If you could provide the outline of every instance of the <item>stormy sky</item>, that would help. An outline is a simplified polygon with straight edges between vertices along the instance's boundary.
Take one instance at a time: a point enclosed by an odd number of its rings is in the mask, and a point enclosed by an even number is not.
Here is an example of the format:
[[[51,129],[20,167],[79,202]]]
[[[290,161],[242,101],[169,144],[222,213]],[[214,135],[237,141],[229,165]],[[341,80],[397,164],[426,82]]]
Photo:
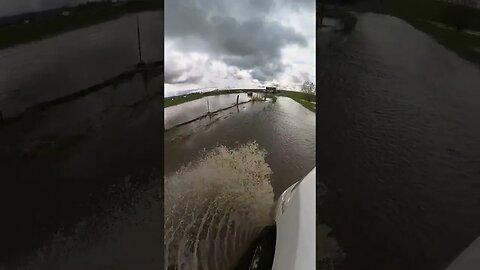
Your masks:
[[[74,6],[83,3],[90,2],[94,2],[91,0],[0,0],[0,17],[3,17],[15,15],[32,12],[36,12],[56,8],[67,6]]]
[[[315,82],[315,0],[292,1],[288,0],[244,0],[240,1],[220,0],[165,0],[165,96],[180,94],[184,90],[214,88],[262,87],[271,85],[298,91],[303,81],[308,80]]]

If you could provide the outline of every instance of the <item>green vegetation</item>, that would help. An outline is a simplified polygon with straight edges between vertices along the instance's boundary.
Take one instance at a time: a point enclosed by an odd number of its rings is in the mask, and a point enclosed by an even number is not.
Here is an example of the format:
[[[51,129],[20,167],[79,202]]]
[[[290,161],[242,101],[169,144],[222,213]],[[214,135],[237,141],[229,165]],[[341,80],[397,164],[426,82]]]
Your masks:
[[[186,95],[180,96],[169,97],[164,99],[164,108],[168,107],[191,101],[202,98],[208,96],[227,94],[241,93],[250,92],[261,92],[264,90],[256,89],[252,89],[248,90],[244,89],[239,89],[237,90],[215,90],[210,92],[202,93],[194,93]],[[300,92],[282,90],[278,90],[276,94],[267,94],[267,97],[271,97],[274,103],[276,100],[276,96],[283,96],[291,98],[309,110],[315,113],[316,107],[315,103],[316,99],[316,95]]]
[[[368,0],[359,3],[357,6],[359,11],[370,11],[380,13],[384,13],[410,20],[424,20],[436,22],[451,26],[457,29],[465,29],[480,30],[480,10],[466,6],[434,0]]]
[[[430,35],[447,48],[454,51],[467,60],[480,64],[480,36],[467,33],[461,30],[467,30],[480,31],[480,10],[466,6],[433,0],[392,0],[388,1],[374,0],[368,0],[359,3],[355,6],[358,11],[374,12],[387,14],[401,18],[416,28]]]
[[[439,43],[448,48],[454,51],[459,55],[465,59],[476,63],[480,65],[480,51],[478,50],[480,47],[480,36],[476,36],[472,35],[459,31],[442,28],[434,25],[430,23],[419,21],[415,21],[411,23],[411,24],[418,29],[424,32],[429,34],[436,39]]]
[[[27,23],[20,22],[16,24],[0,25],[0,49],[24,43],[30,42],[88,26],[119,18],[129,13],[133,13],[148,10],[158,10],[163,9],[163,5],[161,1],[149,0],[138,0],[136,1],[131,1],[118,5],[114,5],[111,3],[90,3],[79,6],[75,8],[66,9],[71,13],[67,16],[60,16],[61,11],[55,12],[55,16],[51,14],[47,15],[37,14]]]
[[[288,97],[294,100],[299,103],[306,108],[311,111],[314,112],[316,111],[316,97],[315,95],[301,92],[289,91],[284,90],[280,90],[277,94],[279,96],[283,96]]]

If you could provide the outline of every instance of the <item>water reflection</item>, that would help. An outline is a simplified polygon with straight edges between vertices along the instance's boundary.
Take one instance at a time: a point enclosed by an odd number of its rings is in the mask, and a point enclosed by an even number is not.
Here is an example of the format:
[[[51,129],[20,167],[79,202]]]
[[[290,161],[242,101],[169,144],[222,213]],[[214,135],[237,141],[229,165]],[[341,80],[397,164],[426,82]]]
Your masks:
[[[46,39],[5,49],[0,51],[0,109],[6,118],[16,116],[27,108],[36,104],[64,96],[92,86],[132,69],[138,62],[138,57],[136,23],[136,16],[140,14],[142,37],[142,52],[144,61],[153,62],[161,60],[163,56],[162,13],[158,11],[151,11],[128,15],[122,18],[66,33]]]
[[[256,141],[261,148],[265,149],[268,153],[266,160],[272,169],[272,184],[276,195],[292,184],[305,176],[315,165],[315,114],[309,111],[299,104],[289,98],[279,97],[275,103],[266,102],[248,103],[221,112],[209,118],[205,118],[187,125],[179,127],[165,133],[165,156],[170,157],[165,162],[165,174],[168,175],[176,171],[183,165],[194,159],[202,149],[212,149],[217,144],[221,144],[227,147],[234,147],[238,144],[243,144],[249,141]]]
[[[231,94],[210,96],[195,100],[179,105],[165,108],[165,122],[164,120],[165,129],[167,130],[178,124],[183,123],[204,115],[208,112],[213,112],[236,104],[237,96],[239,96],[238,103],[244,102],[250,100],[246,93],[241,93],[237,94]]]
[[[272,211],[275,199],[289,186],[301,179],[315,166],[315,114],[289,98],[278,97],[276,102],[260,102],[241,104],[186,125],[165,132],[165,191],[166,219],[165,236],[167,255],[165,259],[171,267],[185,266],[189,269],[231,269],[245,248],[263,227],[273,223]],[[174,107],[176,111],[194,115],[206,111],[195,104],[186,103]],[[234,95],[217,98],[219,105],[230,103]]]
[[[119,80],[117,84],[106,86],[96,92],[39,111],[26,114],[7,125],[0,126],[0,168],[2,180],[0,188],[1,197],[2,222],[0,264],[11,270],[28,263],[23,269],[78,269],[79,265],[120,269],[131,269],[137,267],[144,269],[158,269],[164,259],[156,253],[163,249],[163,204],[145,193],[145,186],[153,185],[152,190],[157,190],[162,186],[156,182],[161,176],[153,178],[149,175],[161,167],[162,145],[161,137],[163,132],[161,123],[163,114],[161,94],[163,79],[155,70]],[[114,188],[125,179],[130,179],[125,188]],[[149,197],[147,201],[135,202],[134,197],[140,198]],[[127,245],[136,246],[136,250],[124,250]],[[123,208],[136,209],[129,212]],[[115,193],[109,193],[113,187]]]

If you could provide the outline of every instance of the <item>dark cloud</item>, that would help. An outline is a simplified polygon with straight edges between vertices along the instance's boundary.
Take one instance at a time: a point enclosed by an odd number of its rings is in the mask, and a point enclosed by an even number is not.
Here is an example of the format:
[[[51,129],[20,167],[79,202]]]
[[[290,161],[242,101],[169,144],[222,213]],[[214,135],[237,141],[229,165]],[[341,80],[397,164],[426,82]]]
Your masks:
[[[310,81],[310,75],[306,72],[299,72],[301,73],[297,75],[293,74],[290,74],[291,79],[294,84],[298,84],[298,85],[302,84],[306,81]]]
[[[261,82],[264,82],[268,80],[270,78],[260,69],[255,69],[250,72],[250,73],[253,79],[255,79]]]
[[[167,83],[174,83],[182,76],[183,72],[184,71],[179,71],[165,70],[164,73],[164,82]]]
[[[295,44],[307,47],[307,38],[291,29],[268,19],[269,13],[278,4],[275,0],[223,1],[208,0],[200,4],[196,1],[188,0],[165,0],[165,32],[166,38],[183,38],[175,44],[184,51],[201,51],[209,54],[212,59],[219,59],[229,65],[244,69],[251,70],[251,75],[260,81],[270,80],[286,68],[281,61],[281,49],[288,45]],[[189,42],[185,42],[185,37],[189,38]],[[298,5],[308,0],[302,0]],[[225,11],[220,14],[215,12]],[[227,7],[227,3],[231,5]]]
[[[200,82],[203,77],[202,75],[187,75],[188,72],[192,70],[192,67],[185,67],[187,68],[179,69],[165,69],[164,74],[164,82],[168,84],[187,83],[196,83]]]
[[[182,79],[178,78],[178,79],[172,82],[173,83],[178,83],[176,84],[182,83],[186,83],[193,84],[197,83],[201,81],[203,77],[202,75],[193,75],[191,76],[187,76],[186,78]]]
[[[276,5],[275,0],[249,0],[249,4],[250,4],[252,8],[257,9],[261,11],[269,11],[275,8]]]
[[[299,84],[303,82],[303,80],[299,77],[295,75],[291,75],[293,83]]]
[[[305,72],[301,72],[302,80],[305,81],[309,81],[310,79],[309,73]]]

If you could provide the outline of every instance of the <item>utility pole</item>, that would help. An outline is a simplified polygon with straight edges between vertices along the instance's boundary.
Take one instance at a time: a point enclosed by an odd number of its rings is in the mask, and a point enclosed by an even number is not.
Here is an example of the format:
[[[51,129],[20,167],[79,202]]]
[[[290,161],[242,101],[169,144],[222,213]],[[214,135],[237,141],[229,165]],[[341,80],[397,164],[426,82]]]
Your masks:
[[[138,45],[139,59],[139,63],[140,65],[143,64],[141,48],[141,39],[140,34],[139,19],[139,15],[137,15],[137,35]]]

